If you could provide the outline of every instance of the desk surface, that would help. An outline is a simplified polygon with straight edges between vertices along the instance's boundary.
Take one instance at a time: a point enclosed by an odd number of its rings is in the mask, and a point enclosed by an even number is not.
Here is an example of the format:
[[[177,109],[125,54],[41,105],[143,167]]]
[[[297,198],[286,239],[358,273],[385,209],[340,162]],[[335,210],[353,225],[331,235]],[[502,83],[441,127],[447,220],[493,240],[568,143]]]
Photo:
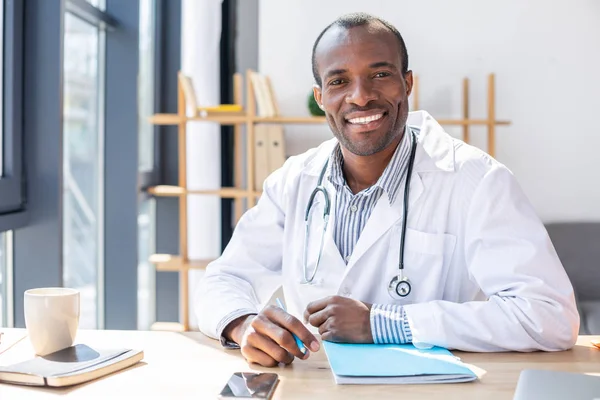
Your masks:
[[[0,399],[33,399],[64,398],[73,399],[114,398],[141,399],[146,398],[169,399],[215,399],[230,375],[237,371],[268,371],[278,373],[281,379],[273,399],[320,399],[397,398],[400,391],[404,398],[417,399],[512,399],[520,371],[527,368],[562,370],[600,375],[600,349],[591,346],[590,340],[600,340],[600,336],[581,336],[573,350],[554,353],[471,353],[453,352],[480,374],[480,380],[471,383],[424,385],[381,385],[377,386],[361,385],[336,385],[323,350],[313,354],[307,361],[296,360],[289,367],[265,368],[248,365],[237,350],[223,350],[219,343],[196,332],[183,333],[128,331],[79,331],[76,341],[94,347],[120,347],[141,348],[146,352],[143,362],[124,371],[76,387],[57,389],[35,388],[4,384],[0,384]],[[27,338],[22,339],[7,350],[7,344],[24,337],[25,330],[5,329],[5,336],[0,347],[0,365],[11,364],[32,357],[33,352]]]

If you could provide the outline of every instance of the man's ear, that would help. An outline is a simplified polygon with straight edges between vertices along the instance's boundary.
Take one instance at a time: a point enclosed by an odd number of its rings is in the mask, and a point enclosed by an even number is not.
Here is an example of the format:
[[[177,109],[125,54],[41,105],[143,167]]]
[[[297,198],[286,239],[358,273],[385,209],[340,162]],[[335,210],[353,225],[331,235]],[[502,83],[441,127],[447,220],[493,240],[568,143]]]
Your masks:
[[[410,70],[403,76],[405,76],[406,90],[407,93],[406,94],[408,98],[411,95],[413,86],[413,74],[411,70]]]
[[[315,84],[314,86],[313,84],[313,93],[315,100],[320,108],[323,110],[324,110],[324,108],[322,102],[322,93],[321,88],[320,86]]]

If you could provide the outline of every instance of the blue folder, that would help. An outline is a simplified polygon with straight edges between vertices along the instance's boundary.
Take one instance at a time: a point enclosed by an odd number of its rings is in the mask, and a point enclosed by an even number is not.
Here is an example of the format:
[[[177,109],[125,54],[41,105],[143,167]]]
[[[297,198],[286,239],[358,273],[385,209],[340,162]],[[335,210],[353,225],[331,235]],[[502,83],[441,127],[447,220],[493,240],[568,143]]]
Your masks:
[[[477,375],[462,362],[445,348],[435,347],[428,349],[419,349],[411,344],[399,345],[358,344],[336,343],[324,341],[323,344],[333,373],[337,384],[404,384],[468,382],[477,379]]]

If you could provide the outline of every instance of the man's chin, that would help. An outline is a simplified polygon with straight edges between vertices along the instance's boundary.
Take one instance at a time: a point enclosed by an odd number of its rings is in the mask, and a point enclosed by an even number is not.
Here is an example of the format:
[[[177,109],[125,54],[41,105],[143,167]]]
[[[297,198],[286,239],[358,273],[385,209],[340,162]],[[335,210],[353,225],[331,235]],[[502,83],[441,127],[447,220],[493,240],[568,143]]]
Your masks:
[[[380,132],[375,131],[373,132],[366,132],[359,135],[345,136],[341,144],[345,148],[352,153],[359,156],[369,156],[381,152],[394,142],[394,139],[387,135],[381,136]]]

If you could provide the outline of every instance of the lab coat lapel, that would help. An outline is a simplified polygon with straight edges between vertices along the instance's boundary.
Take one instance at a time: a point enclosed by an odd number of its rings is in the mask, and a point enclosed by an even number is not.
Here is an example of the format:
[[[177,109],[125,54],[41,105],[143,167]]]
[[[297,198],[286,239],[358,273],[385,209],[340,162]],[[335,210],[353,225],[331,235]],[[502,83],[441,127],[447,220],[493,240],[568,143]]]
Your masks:
[[[403,217],[404,187],[403,183],[401,189],[394,203],[390,206],[389,199],[385,192],[378,201],[357,242],[348,265],[348,270],[354,266],[357,262],[391,227],[400,222]],[[412,210],[415,210],[415,206],[419,198],[423,191],[423,184],[418,174],[413,172],[409,189],[409,216]]]
[[[344,261],[334,240],[334,233],[336,221],[335,205],[337,204],[337,192],[334,187],[330,182],[326,182],[325,186],[330,196],[331,202],[331,210],[324,246],[324,253],[327,257],[325,264],[327,268],[335,272],[337,276],[341,276],[346,267],[346,263]]]
[[[319,264],[319,273],[315,274],[315,279],[320,280],[316,277],[324,278],[330,276],[341,277],[346,267],[345,263],[334,240],[334,231],[336,222],[335,217],[334,207],[336,199],[336,192],[333,186],[327,182],[323,182],[330,197],[331,205],[331,210],[327,227],[323,239],[323,246],[321,258]],[[313,203],[316,213],[313,217],[313,221],[311,224],[311,233],[315,238],[319,238],[324,228],[322,218],[318,217],[323,214],[324,201],[319,198]],[[318,239],[316,242],[310,243],[311,249],[314,253],[310,264],[316,260],[319,244]]]

